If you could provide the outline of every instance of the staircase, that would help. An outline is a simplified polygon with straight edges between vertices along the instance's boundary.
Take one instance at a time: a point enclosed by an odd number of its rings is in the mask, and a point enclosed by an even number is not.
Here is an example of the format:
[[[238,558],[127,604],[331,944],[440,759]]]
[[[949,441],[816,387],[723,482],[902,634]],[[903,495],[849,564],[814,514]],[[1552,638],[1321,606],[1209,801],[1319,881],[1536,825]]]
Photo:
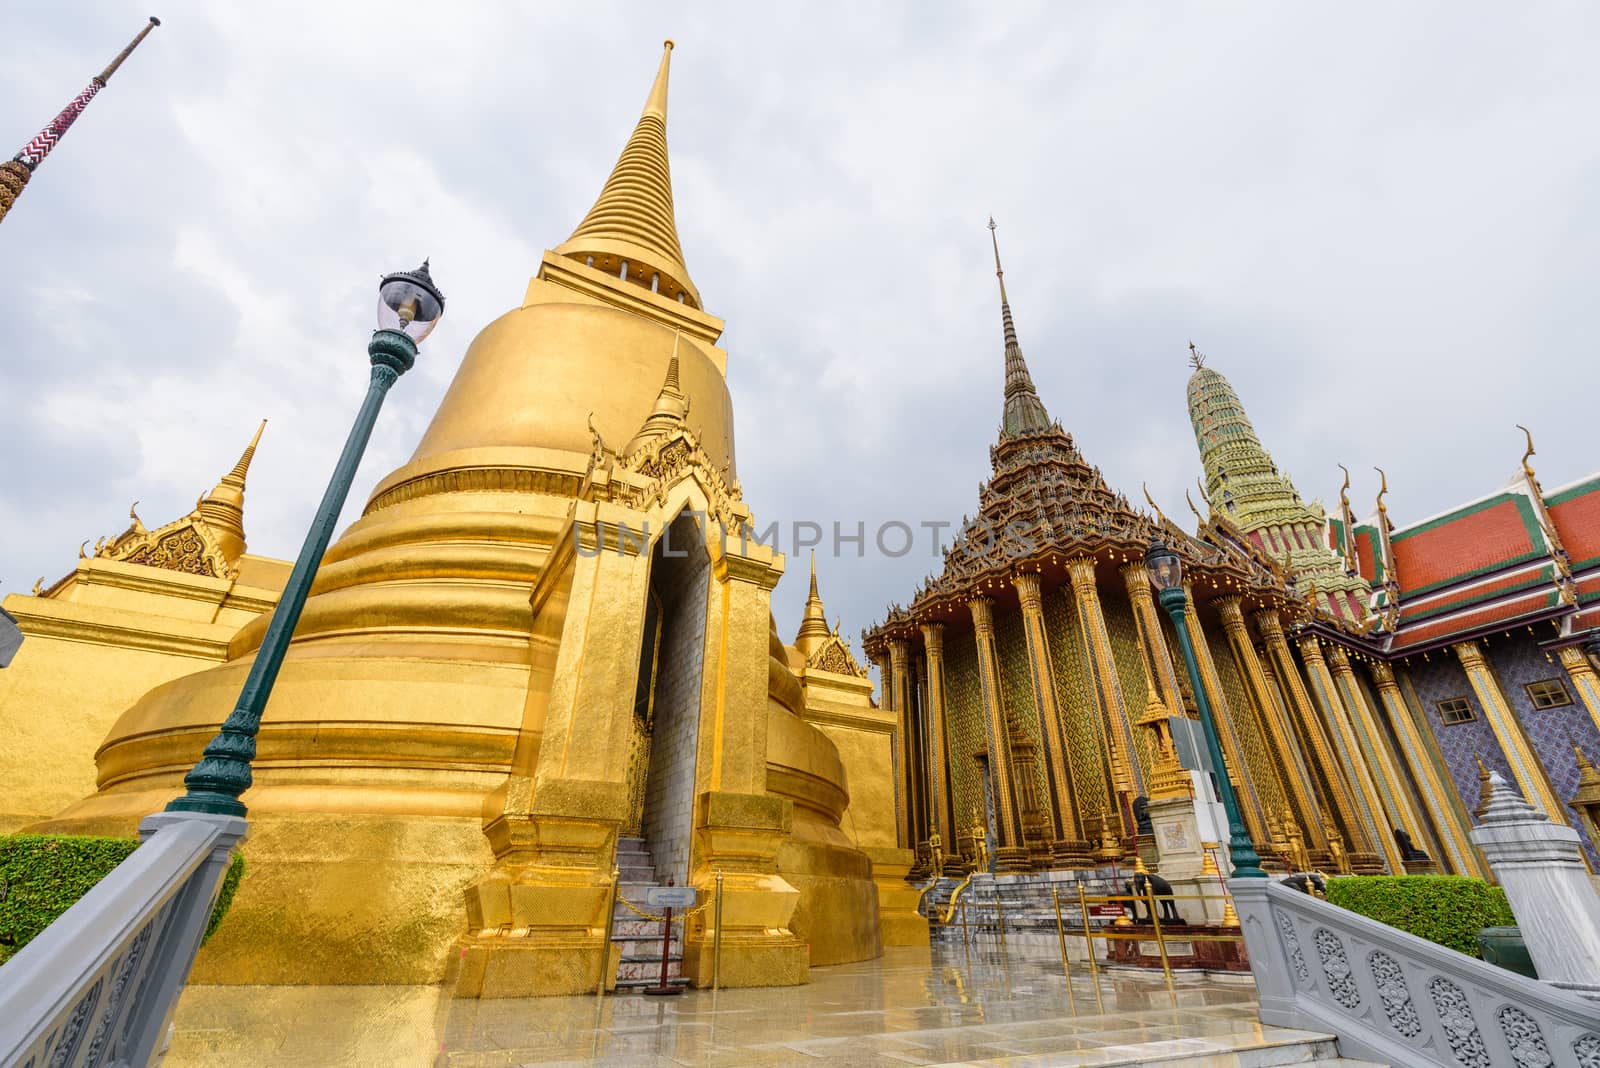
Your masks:
[[[614,907],[612,941],[621,948],[616,984],[617,992],[657,986],[660,980],[663,923],[642,919],[619,900]],[[617,865],[619,873],[619,896],[634,903],[647,912],[657,912],[644,905],[645,889],[658,883],[649,847],[642,838],[618,838]],[[672,936],[668,950],[667,985],[686,987],[690,981],[682,976],[682,937],[683,924],[675,921],[671,927]]]

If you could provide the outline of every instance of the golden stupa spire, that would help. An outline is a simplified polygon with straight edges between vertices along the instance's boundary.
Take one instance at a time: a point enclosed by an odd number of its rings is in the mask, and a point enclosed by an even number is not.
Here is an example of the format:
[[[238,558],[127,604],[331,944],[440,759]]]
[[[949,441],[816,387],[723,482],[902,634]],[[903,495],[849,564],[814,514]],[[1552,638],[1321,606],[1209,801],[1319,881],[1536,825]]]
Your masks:
[[[997,225],[991,215],[988,224],[991,234],[1000,292],[1005,351],[1005,380],[1002,437],[1050,430],[1051,420],[1035,389],[1020,347],[1005,287],[996,234]]]
[[[223,554],[231,566],[244,553],[246,545],[242,511],[247,474],[267,422],[263,419],[249,444],[235,465],[198,504],[198,512],[209,528],[217,535]]]
[[[640,119],[592,208],[568,239],[553,251],[639,284],[670,299],[677,299],[699,309],[700,295],[688,275],[675,223],[666,129],[669,65],[673,42],[668,40]]]
[[[826,621],[823,603],[818,590],[815,562],[815,550],[811,551],[810,588],[801,623],[795,641],[796,646],[808,659],[827,639],[831,633]]]
[[[671,433],[685,420],[690,409],[690,399],[682,390],[680,384],[680,363],[678,351],[678,337],[675,337],[674,346],[664,381],[653,408],[623,452],[623,456],[631,456],[646,445]]]

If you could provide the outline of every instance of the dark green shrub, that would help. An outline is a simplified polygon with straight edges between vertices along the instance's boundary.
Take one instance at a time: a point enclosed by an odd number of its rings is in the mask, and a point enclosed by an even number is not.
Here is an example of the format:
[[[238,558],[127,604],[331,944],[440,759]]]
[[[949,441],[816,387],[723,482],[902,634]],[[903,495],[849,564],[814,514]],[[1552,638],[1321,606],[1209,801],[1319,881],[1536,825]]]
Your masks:
[[[1326,896],[1331,903],[1433,942],[1475,957],[1478,953],[1477,933],[1481,928],[1516,924],[1503,890],[1471,876],[1420,876],[1356,877],[1329,879]]]
[[[19,834],[0,837],[0,963],[8,958],[49,925],[138,847],[137,839]],[[204,935],[209,939],[226,913],[244,871],[243,855],[235,853]]]

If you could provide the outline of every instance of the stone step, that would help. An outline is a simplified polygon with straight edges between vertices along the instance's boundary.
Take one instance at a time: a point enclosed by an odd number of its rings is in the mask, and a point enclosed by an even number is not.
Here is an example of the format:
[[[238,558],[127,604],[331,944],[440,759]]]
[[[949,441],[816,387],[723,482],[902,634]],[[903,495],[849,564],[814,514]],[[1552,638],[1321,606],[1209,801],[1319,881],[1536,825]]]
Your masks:
[[[1339,1057],[1336,1041],[1331,1037],[1308,1040],[1297,1036],[1278,1041],[1267,1038],[1231,1049],[1196,1050],[1192,1047],[1182,1048],[1188,1040],[1169,1040],[1098,1049],[1095,1053],[1105,1055],[1094,1063],[1103,1066],[1159,1065],[1163,1068],[1274,1068],[1291,1065],[1307,1067],[1314,1065],[1333,1065],[1343,1068],[1363,1063],[1345,1061]]]
[[[653,987],[659,985],[655,979],[641,980],[629,980],[619,979],[616,983],[617,993],[636,992],[648,987]],[[668,986],[687,989],[691,984],[689,979],[684,977],[672,977],[669,972]],[[654,1050],[657,1039],[652,1036],[650,1050]]]
[[[613,944],[619,946],[622,959],[654,959],[659,961],[661,955],[662,941],[660,937],[654,938],[633,938],[625,939],[613,938]],[[681,936],[675,933],[668,947],[668,959],[681,959],[682,955]]]
[[[619,986],[625,981],[633,983],[642,982],[654,983],[660,979],[660,960],[657,956],[654,960],[624,961],[619,964],[618,975]],[[682,975],[682,960],[669,960],[667,974],[669,981]]]

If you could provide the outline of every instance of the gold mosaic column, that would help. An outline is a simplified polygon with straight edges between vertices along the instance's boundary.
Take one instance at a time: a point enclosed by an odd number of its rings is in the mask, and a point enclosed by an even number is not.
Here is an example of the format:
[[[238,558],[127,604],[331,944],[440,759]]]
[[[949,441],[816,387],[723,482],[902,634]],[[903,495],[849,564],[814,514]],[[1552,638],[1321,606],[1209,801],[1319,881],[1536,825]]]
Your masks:
[[[904,713],[897,704],[898,686],[896,679],[897,658],[892,653],[886,660],[880,662],[880,666],[885,709],[896,713],[895,743],[893,749],[897,843],[902,848],[912,848],[907,808],[908,791],[907,764],[905,753],[906,727],[904,720]]]
[[[1031,682],[1045,750],[1048,788],[1047,809],[1051,822],[1052,841],[1051,856],[1058,864],[1066,865],[1081,854],[1084,846],[1080,811],[1062,727],[1061,715],[1043,615],[1041,581],[1039,574],[1022,573],[1011,578],[1021,605]]]
[[[1412,803],[1388,740],[1366,695],[1355,677],[1347,652],[1342,646],[1331,646],[1327,659],[1346,709],[1350,713],[1353,727],[1370,775],[1382,800],[1382,810],[1389,815],[1389,831],[1398,826],[1417,836],[1424,833],[1424,822]]]
[[[1429,814],[1438,839],[1454,874],[1487,877],[1488,873],[1480,855],[1470,841],[1469,830],[1452,786],[1446,783],[1429,757],[1431,739],[1425,741],[1405,701],[1389,663],[1377,662],[1372,665],[1371,673],[1381,701],[1399,740],[1402,756],[1406,761]]]
[[[1184,706],[1172,656],[1167,646],[1151,590],[1148,569],[1140,559],[1120,568],[1133,609],[1138,636],[1144,655],[1147,676],[1154,674],[1153,693],[1157,694],[1173,715],[1184,716]],[[1192,614],[1192,606],[1186,609],[1186,618]]]
[[[997,835],[996,866],[1001,871],[1027,871],[1030,867],[1027,851],[1021,835],[1021,822],[1013,782],[1010,747],[999,677],[999,666],[993,620],[993,601],[979,596],[967,602],[973,620],[980,688],[987,728],[990,771],[998,826],[994,829]]]
[[[1078,614],[1080,630],[1090,654],[1090,665],[1097,702],[1111,753],[1111,777],[1116,795],[1117,809],[1125,836],[1135,834],[1136,828],[1131,825],[1131,803],[1141,788],[1140,770],[1134,756],[1131,726],[1124,702],[1116,666],[1098,595],[1094,558],[1079,555],[1068,562],[1067,566]]]
[[[1300,639],[1299,644],[1314,698],[1331,732],[1333,743],[1348,781],[1356,792],[1354,800],[1362,826],[1375,851],[1382,854],[1392,875],[1404,875],[1405,871],[1399,850],[1388,823],[1386,810],[1353,728],[1350,712],[1342,699],[1321,651],[1317,637],[1308,635]]]
[[[904,794],[901,807],[903,836],[901,842],[902,847],[915,850],[920,844],[917,838],[918,816],[915,789],[915,747],[912,722],[910,651],[909,640],[902,638],[890,639],[891,662],[893,677],[894,709],[896,713],[898,736],[897,754],[900,761],[899,783]]]
[[[1287,732],[1287,726],[1278,716],[1273,693],[1257,654],[1244,619],[1242,601],[1239,596],[1225,596],[1211,602],[1216,606],[1248,691],[1256,706],[1257,720],[1264,730],[1284,787],[1283,792],[1292,809],[1291,814],[1309,843],[1309,849],[1325,856],[1328,848],[1328,840],[1311,781],[1298,748]]]
[[[1255,617],[1289,704],[1297,717],[1301,735],[1305,740],[1309,755],[1319,772],[1328,795],[1327,801],[1339,821],[1348,854],[1372,854],[1360,808],[1354,804],[1346,787],[1341,769],[1301,679],[1298,666],[1289,648],[1276,609],[1262,609]]]
[[[915,824],[916,841],[920,844],[927,843],[931,830],[930,744],[927,714],[927,679],[925,658],[921,650],[914,650],[912,658],[913,671],[912,682],[912,710],[913,740],[915,759],[912,767],[917,817]]]
[[[1553,822],[1567,824],[1565,807],[1558,799],[1529,741],[1509,705],[1477,642],[1461,642],[1453,646],[1525,799],[1545,813]]]
[[[930,830],[938,834],[945,857],[959,861],[951,801],[951,792],[944,686],[943,642],[944,624],[939,622],[920,624],[926,653],[927,687],[927,724],[930,741],[929,776],[931,781],[932,815]]]
[[[1562,664],[1577,690],[1584,705],[1596,726],[1600,731],[1600,681],[1582,648],[1578,646],[1565,646],[1558,651]]]

